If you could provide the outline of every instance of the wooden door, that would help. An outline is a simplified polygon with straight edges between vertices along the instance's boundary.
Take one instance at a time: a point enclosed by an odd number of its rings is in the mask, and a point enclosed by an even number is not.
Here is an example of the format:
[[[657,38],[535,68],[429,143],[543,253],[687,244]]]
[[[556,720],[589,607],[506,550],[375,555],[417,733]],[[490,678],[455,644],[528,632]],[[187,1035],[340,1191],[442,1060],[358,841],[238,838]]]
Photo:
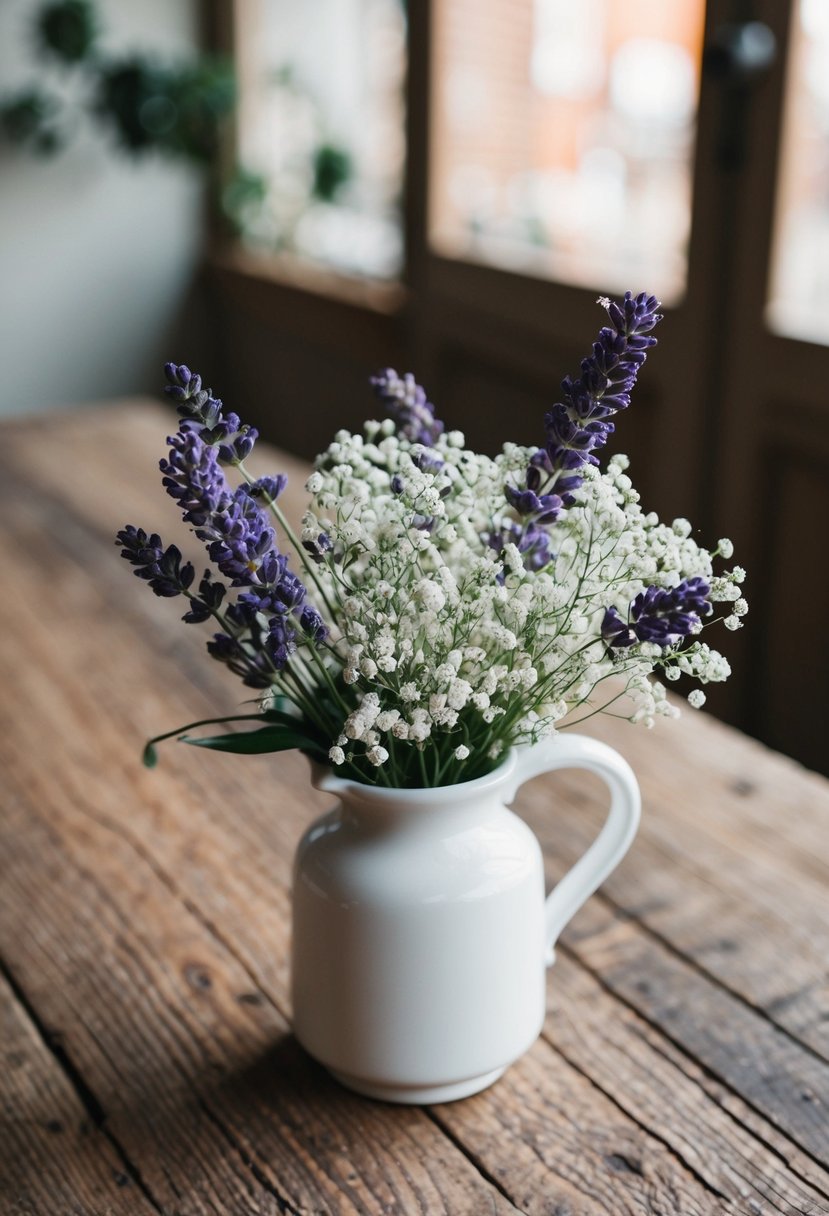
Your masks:
[[[711,193],[713,124],[697,93],[706,17],[704,0],[680,0],[666,7],[660,0],[635,0],[623,6],[592,0],[576,10],[564,0],[495,0],[482,9],[471,0],[432,0],[432,4],[410,5],[410,279],[412,287],[413,360],[448,422],[464,430],[472,443],[492,450],[507,438],[526,443],[543,442],[543,419],[565,374],[575,373],[605,318],[596,297],[646,289],[663,297],[667,319],[659,331],[661,345],[638,385],[634,406],[617,420],[616,449],[631,454],[634,480],[654,509],[695,518],[705,434],[704,400],[709,376],[702,335],[687,341],[695,317],[706,314],[716,267],[716,233],[708,222],[697,223]],[[631,178],[642,171],[642,148],[625,146],[648,139],[648,120],[657,139],[671,139],[652,111],[610,104],[615,66],[645,30],[686,70],[685,94],[672,104],[692,107],[685,164],[677,169],[689,178],[686,224],[692,218],[689,247],[680,240],[658,268],[646,245],[617,258],[611,248],[588,260],[575,256],[564,230],[560,247],[534,259],[528,249],[492,247],[482,241],[466,255],[445,217],[447,162],[458,177],[458,160],[479,156],[503,193],[531,176],[552,189],[551,212],[556,212],[555,186],[591,197],[591,181],[575,165],[591,156],[620,161]],[[553,21],[550,37],[571,36],[575,50],[584,54],[592,36],[601,47],[584,86],[575,81],[571,97],[548,80],[546,96],[529,78],[539,45],[543,43],[545,10]],[[464,72],[474,94],[476,67],[487,86],[465,104],[485,106],[492,92],[494,128],[487,139],[487,112],[467,139],[455,137],[446,111],[463,104]],[[590,124],[621,125],[626,129],[607,132],[607,148],[575,148]],[[536,147],[520,135],[522,119],[535,118],[532,140],[550,142],[561,118],[574,126],[554,147]],[[668,53],[660,62],[667,73],[672,59]],[[517,153],[511,145],[520,137],[525,145]]]
[[[828,511],[825,471],[829,456],[824,385],[829,381],[828,293],[829,153],[829,2],[818,0],[531,0],[413,0],[407,5],[408,41],[404,274],[398,284],[357,282],[291,262],[238,254],[218,259],[216,318],[222,382],[270,437],[306,456],[319,449],[336,425],[356,425],[365,412],[367,371],[385,362],[416,371],[445,420],[485,451],[505,441],[543,442],[543,419],[565,374],[575,372],[604,318],[595,298],[627,288],[661,294],[666,318],[629,410],[618,418],[612,449],[626,451],[644,504],[666,518],[689,517],[706,545],[725,535],[735,540],[735,559],[749,571],[747,628],[719,637],[735,671],[730,683],[708,695],[711,710],[815,767],[829,768],[823,744],[823,692],[829,682],[822,607],[829,600],[822,525]],[[618,186],[619,165],[635,184],[666,166],[674,172],[674,215],[684,235],[661,264],[648,239],[630,244],[625,214],[614,230],[627,251],[623,267],[607,242],[588,260],[552,249],[534,259],[497,212],[461,215],[482,166],[496,191],[547,189],[538,213],[524,216],[531,239],[573,188],[567,175],[581,156],[599,184],[583,205],[601,210]],[[791,141],[782,138],[784,110],[791,130],[805,117],[810,134],[811,210],[795,262],[828,281],[796,309],[771,286],[775,215],[786,213],[786,189],[776,205],[777,182],[799,181]],[[246,39],[258,37],[257,21],[239,0],[234,8]],[[447,114],[468,128],[466,146],[449,131]],[[494,214],[497,249],[480,238]],[[651,69],[641,52],[662,45]],[[794,86],[807,82],[808,105]]]
[[[821,631],[823,606],[829,599],[825,566],[805,574],[823,542],[818,534],[829,505],[824,474],[829,448],[824,387],[829,369],[829,347],[773,333],[766,322],[774,203],[787,77],[790,24],[803,18],[799,7],[773,0],[717,0],[685,9],[686,24],[699,20],[699,85],[694,126],[689,239],[680,284],[665,304],[659,344],[639,382],[631,409],[618,418],[613,447],[632,456],[631,474],[647,505],[666,517],[688,516],[707,545],[726,535],[735,541],[737,561],[751,571],[746,590],[753,608],[745,630],[717,639],[735,668],[732,680],[709,697],[713,711],[815,767],[827,767],[822,741],[823,693],[829,682]],[[435,111],[446,102],[447,11],[460,18],[465,0],[433,0],[431,5],[410,6],[411,29],[409,237],[413,360],[445,419],[486,449],[507,439],[541,443],[543,417],[565,372],[575,372],[603,318],[595,296],[614,292],[598,275],[587,287],[549,270],[538,274],[496,265],[478,250],[449,256],[435,229],[435,191],[446,118]],[[659,34],[670,9],[675,23],[680,6],[643,2],[596,7],[607,14],[624,8],[626,21],[646,18]],[[519,26],[544,6],[502,2],[503,15]],[[499,63],[510,60],[509,39],[523,36],[504,24],[497,32]],[[632,266],[628,286],[634,290],[661,290]]]
[[[716,524],[732,535],[751,577],[746,589],[752,604],[751,624],[735,638],[734,659],[738,674],[723,708],[753,734],[817,769],[829,770],[826,699],[829,688],[829,645],[825,626],[829,591],[829,548],[825,537],[829,512],[829,89],[829,6],[801,0],[788,4],[767,0],[755,6],[760,17],[775,34],[779,51],[775,69],[745,112],[744,161],[735,190],[735,215],[725,291],[728,322],[721,340],[721,410],[718,428],[712,507]]]

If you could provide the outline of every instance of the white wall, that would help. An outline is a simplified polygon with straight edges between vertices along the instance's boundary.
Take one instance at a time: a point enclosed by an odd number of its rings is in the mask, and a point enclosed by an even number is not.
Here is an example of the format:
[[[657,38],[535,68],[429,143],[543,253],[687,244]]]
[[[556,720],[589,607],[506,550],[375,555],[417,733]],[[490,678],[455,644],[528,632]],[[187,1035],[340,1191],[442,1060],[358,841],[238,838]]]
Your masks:
[[[88,119],[70,149],[47,161],[4,145],[0,151],[0,414],[13,414],[157,389],[164,360],[192,360],[191,350],[170,349],[171,337],[181,331],[186,297],[203,244],[202,179],[198,170],[153,156],[137,161],[126,159]],[[192,52],[196,44],[196,0],[100,0],[98,6],[104,31],[102,46],[115,51],[147,50],[172,57]],[[32,41],[29,28],[38,0],[2,0],[0,7],[0,91],[4,96],[42,71],[30,53]],[[184,323],[184,331],[193,331],[193,313]],[[52,71],[42,73],[45,87],[53,81]]]

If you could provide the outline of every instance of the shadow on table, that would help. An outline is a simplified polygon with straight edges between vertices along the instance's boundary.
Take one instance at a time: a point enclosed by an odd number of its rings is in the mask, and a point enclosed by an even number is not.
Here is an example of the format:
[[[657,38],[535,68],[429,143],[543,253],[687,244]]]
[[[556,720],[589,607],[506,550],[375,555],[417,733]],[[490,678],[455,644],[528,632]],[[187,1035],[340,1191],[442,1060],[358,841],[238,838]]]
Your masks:
[[[199,1104],[202,1112],[255,1167],[271,1169],[280,1180],[280,1190],[299,1197],[330,1186],[338,1194],[378,1174],[378,1155],[395,1154],[395,1142],[409,1145],[423,1114],[419,1109],[373,1101],[351,1093],[331,1078],[327,1071],[308,1056],[290,1032],[277,1040],[262,1056],[203,1092]]]

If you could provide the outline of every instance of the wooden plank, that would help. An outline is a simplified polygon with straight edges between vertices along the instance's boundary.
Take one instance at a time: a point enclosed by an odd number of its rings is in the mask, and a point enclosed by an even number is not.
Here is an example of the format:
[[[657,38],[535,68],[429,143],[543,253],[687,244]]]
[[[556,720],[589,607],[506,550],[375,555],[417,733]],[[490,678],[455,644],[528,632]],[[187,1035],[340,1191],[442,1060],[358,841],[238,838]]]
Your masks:
[[[549,982],[546,1036],[567,1059],[591,1078],[619,1107],[665,1141],[697,1173],[740,1204],[766,1212],[820,1213],[829,1210],[829,1173],[766,1125],[751,1132],[752,1113],[739,1097],[729,1093],[684,1050],[675,1046],[632,1009],[622,1007],[595,976],[565,949],[561,950]]]
[[[582,963],[598,974],[608,989],[719,1078],[774,1125],[825,1165],[829,1159],[826,1111],[829,1107],[829,1066],[762,1015],[740,1001],[659,942],[649,937],[633,922],[619,918],[600,897],[590,902],[580,913],[578,925],[567,931],[565,941]]]
[[[632,854],[603,887],[603,895],[626,917],[642,923],[651,933],[829,1061],[829,975],[825,964],[829,951],[829,902],[825,897],[826,887],[807,874],[779,873],[772,855],[729,849],[706,833],[704,825],[686,818],[687,784],[679,782],[673,799],[653,793],[654,785],[643,777],[645,804],[642,827]],[[523,790],[517,806],[541,839],[555,876],[581,855],[597,832],[604,814],[605,794],[597,781],[560,773],[547,782],[537,781]],[[829,807],[827,803],[825,834],[829,839]],[[577,805],[577,816],[565,811]]]
[[[462,1103],[435,1107],[436,1117],[508,1192],[518,1207],[529,1216],[546,1216],[551,1212],[566,1216],[595,1211],[619,1216],[669,1212],[684,1216],[707,1216],[714,1211],[723,1216],[741,1209],[694,1170],[660,1138],[607,1097],[586,1073],[576,1070],[541,1040],[505,1074],[494,1089]]]
[[[687,826],[698,825],[717,846],[750,862],[761,863],[782,877],[791,872],[822,884],[829,880],[829,850],[826,845],[829,787],[826,778],[808,771],[795,761],[765,747],[705,713],[686,708],[680,723],[661,721],[644,737],[626,723],[600,717],[591,720],[591,732],[624,751],[633,748],[638,776],[651,792],[653,808],[669,805],[672,819]],[[778,916],[785,917],[788,909],[777,901],[776,888],[769,904]],[[692,746],[672,746],[674,739],[692,740]]]
[[[140,1177],[110,1137],[95,1124],[94,1112],[89,1110],[4,977],[0,978],[0,1208],[11,1216],[50,1216],[57,1212],[82,1212],[87,1216],[149,1216],[158,1212],[142,1191]]]
[[[73,590],[73,595],[82,597],[75,607],[78,620],[66,636],[75,650],[74,661],[82,665],[85,659],[94,660],[94,646],[105,648],[106,652],[117,656],[119,678],[113,681],[111,676],[102,679],[94,669],[90,671],[89,686],[82,690],[74,689],[71,695],[77,717],[86,718],[90,715],[101,718],[99,726],[104,733],[101,741],[106,754],[116,756],[123,747],[124,725],[135,712],[134,691],[142,686],[142,664],[146,663],[147,654],[127,652],[121,654],[117,645],[117,631],[111,626],[107,629],[105,619],[103,636],[91,638],[84,623],[91,617],[101,616],[92,607],[94,599],[106,585],[105,581],[96,588],[87,575],[82,584],[72,579],[69,574],[61,574],[61,580],[66,578]],[[198,766],[189,759],[181,762],[188,772],[188,780],[195,782],[195,793],[200,797],[210,798],[211,775],[222,770],[211,763],[209,775],[204,772],[204,762],[200,758]],[[172,812],[165,822],[163,835],[158,832],[158,822],[153,821],[150,832],[145,834],[143,845],[145,850],[164,852],[170,831],[181,836],[182,824],[175,828],[176,816]],[[45,647],[43,657],[48,667],[50,663],[60,665],[60,653],[57,645],[48,646],[48,629],[43,628],[44,638],[40,639],[39,645]],[[262,872],[267,873],[269,858],[261,868],[251,856],[247,880],[252,891],[260,885]],[[257,817],[264,814],[272,819],[274,810],[268,805],[267,798],[260,796],[258,790],[253,792],[250,801],[256,808]],[[66,717],[69,707],[56,707],[42,698],[39,710],[45,714],[56,713],[58,720]],[[228,772],[238,773],[238,759],[225,757],[210,757],[211,761],[231,761]],[[272,762],[251,761],[261,773],[271,771]],[[146,788],[150,790],[150,783],[158,783],[161,773],[144,776]],[[221,838],[216,836],[216,856],[220,856]],[[180,694],[177,689],[171,689],[171,700],[176,701]],[[259,934],[260,944],[258,950],[254,949],[254,959],[261,954],[261,934]],[[198,824],[200,838],[203,834],[205,825],[203,821]],[[267,893],[261,897],[261,906],[267,907]],[[235,920],[233,926],[234,947],[237,947]],[[583,1097],[579,1100],[585,1103],[585,1109],[589,1109],[591,1103]],[[281,853],[285,843],[281,838],[277,849]],[[492,1093],[492,1101],[498,1102],[498,1090]],[[131,664],[123,668],[128,653],[131,658]],[[157,860],[157,866],[167,866],[166,857],[163,862]],[[273,876],[268,874],[266,881],[272,884]],[[205,819],[210,817],[209,806],[205,811]],[[178,881],[182,881],[180,870],[176,870]],[[125,761],[124,770],[129,772],[129,762]],[[172,798],[163,797],[162,801],[174,802]],[[239,915],[244,917],[244,908],[239,908]],[[289,815],[296,814],[288,806],[287,811]],[[237,828],[231,825],[230,837]],[[269,835],[264,835],[265,842],[270,843]],[[680,1175],[681,1185],[685,1186],[685,1179]],[[180,863],[180,855],[176,855],[176,865]],[[191,840],[194,825],[190,829]],[[222,907],[222,919],[226,920]],[[255,895],[257,903],[261,896]],[[54,577],[54,567],[50,573]],[[207,915],[215,915],[211,910]],[[77,792],[82,794],[82,787]],[[246,813],[248,808],[246,799]],[[464,1128],[465,1139],[467,1134]]]
[[[127,843],[94,821],[60,782],[67,756],[55,747],[56,768],[35,778],[4,740],[2,751],[16,798],[6,817],[2,893],[3,952],[38,1015],[60,1032],[67,1056],[85,1079],[108,1124],[139,1170],[158,1207],[183,1215],[221,1211],[382,1213],[390,1210],[469,1214],[511,1212],[515,1210],[418,1109],[403,1109],[389,1120],[382,1107],[348,1095],[298,1050],[282,1017],[237,961],[181,903]],[[85,745],[69,744],[77,763],[95,765],[95,749],[90,740]],[[110,796],[128,797],[128,788],[112,775]],[[37,705],[21,715],[20,725],[28,730],[31,712],[44,724]]]

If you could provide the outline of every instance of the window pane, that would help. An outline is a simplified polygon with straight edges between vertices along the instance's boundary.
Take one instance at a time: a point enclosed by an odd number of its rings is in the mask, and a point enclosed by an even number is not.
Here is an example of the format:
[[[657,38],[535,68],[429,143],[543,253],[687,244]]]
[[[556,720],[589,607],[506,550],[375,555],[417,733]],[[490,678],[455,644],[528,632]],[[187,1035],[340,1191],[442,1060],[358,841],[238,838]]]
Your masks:
[[[238,5],[237,43],[240,78],[239,161],[246,174],[262,175],[267,190],[263,201],[245,187],[244,179],[229,187],[231,209],[240,213],[245,237],[250,243],[296,253],[346,273],[385,278],[397,276],[402,268],[401,200],[404,151],[404,78],[406,62],[405,14],[401,0],[317,0],[311,5],[290,0],[242,0]]]
[[[767,310],[767,319],[771,329],[788,336],[829,345],[829,138],[829,4],[824,0],[801,0],[795,7],[787,73],[783,135],[777,193],[770,297]]]
[[[673,302],[684,292],[691,203],[691,169],[704,16],[704,0],[516,0],[435,0],[434,80],[429,240],[434,250],[446,256],[489,264],[602,290],[642,286]]]

